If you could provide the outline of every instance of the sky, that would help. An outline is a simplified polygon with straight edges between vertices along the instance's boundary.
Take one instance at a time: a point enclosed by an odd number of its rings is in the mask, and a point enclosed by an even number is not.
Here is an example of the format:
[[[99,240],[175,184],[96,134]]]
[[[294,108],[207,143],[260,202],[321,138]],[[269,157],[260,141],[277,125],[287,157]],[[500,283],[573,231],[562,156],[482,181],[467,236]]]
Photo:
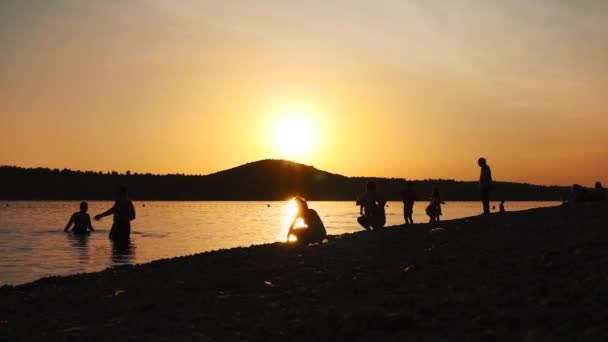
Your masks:
[[[416,179],[436,178],[471,180],[479,178],[478,157],[486,157],[496,180],[543,184],[608,183],[608,24],[608,1],[474,1],[460,0],[308,1],[98,0],[5,0],[0,3],[0,164],[102,171],[207,174],[257,160],[271,158],[289,159],[348,176],[371,176]]]

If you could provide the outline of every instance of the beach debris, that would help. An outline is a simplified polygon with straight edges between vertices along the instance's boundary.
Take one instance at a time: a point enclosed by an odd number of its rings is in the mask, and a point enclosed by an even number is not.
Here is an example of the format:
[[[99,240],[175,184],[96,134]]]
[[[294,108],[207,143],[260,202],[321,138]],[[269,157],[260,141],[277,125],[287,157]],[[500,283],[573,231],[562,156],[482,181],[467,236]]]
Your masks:
[[[406,264],[406,266],[402,269],[400,277],[402,278],[400,279],[405,279],[408,275],[409,274],[415,270],[415,266],[412,264]]]
[[[75,332],[80,331],[84,329],[83,327],[75,326],[76,327],[71,327],[63,330],[62,332],[65,333]]]
[[[124,290],[118,289],[120,290],[116,290],[114,293],[114,297],[122,296],[122,295],[126,294],[126,290]]]
[[[431,235],[432,234],[436,234],[441,233],[446,231],[446,229],[445,228],[437,227],[439,228],[434,228],[430,230]]]
[[[412,264],[407,264],[409,265],[406,265],[402,271],[404,273],[412,272],[415,268],[416,267]]]
[[[219,300],[223,300],[232,298],[233,297],[229,294],[221,290],[217,292],[216,298]]]
[[[325,244],[329,242],[330,241],[326,238],[322,240],[322,243]]]

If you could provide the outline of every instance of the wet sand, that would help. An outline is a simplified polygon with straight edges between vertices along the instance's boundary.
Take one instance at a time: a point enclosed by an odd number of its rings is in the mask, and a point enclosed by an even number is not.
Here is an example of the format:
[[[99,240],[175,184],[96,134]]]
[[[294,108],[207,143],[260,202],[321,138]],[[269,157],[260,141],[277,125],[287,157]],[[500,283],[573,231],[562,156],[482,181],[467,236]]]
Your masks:
[[[58,340],[125,341],[129,340],[274,341],[403,341],[467,341],[552,341],[604,341],[608,334],[608,203],[604,202],[490,215],[429,224],[393,227],[377,232],[363,232],[331,237],[327,244],[304,247],[288,247],[279,243],[210,252],[88,274],[48,278],[16,287],[0,287],[0,340]]]

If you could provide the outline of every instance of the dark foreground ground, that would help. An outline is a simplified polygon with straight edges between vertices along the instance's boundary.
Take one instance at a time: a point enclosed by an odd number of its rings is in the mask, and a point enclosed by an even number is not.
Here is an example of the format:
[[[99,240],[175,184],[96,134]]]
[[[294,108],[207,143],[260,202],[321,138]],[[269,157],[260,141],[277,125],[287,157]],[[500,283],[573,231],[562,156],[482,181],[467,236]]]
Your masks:
[[[334,237],[322,245],[296,248],[275,244],[219,251],[155,262],[139,266],[109,269],[98,273],[44,279],[21,286],[0,288],[0,340],[62,340],[121,341],[126,340],[301,341],[318,340],[341,341],[606,341],[608,333],[608,203],[590,203],[577,206],[539,209],[443,222],[434,226],[394,227],[378,232],[365,232]],[[442,231],[431,231],[442,226]]]

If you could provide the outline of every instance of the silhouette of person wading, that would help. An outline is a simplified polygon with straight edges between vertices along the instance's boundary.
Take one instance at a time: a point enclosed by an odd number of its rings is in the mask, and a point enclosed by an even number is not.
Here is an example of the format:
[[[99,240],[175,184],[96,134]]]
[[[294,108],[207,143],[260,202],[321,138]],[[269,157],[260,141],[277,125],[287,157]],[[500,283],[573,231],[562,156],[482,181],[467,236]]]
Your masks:
[[[133,204],[129,198],[127,188],[121,185],[118,190],[118,196],[114,204],[114,206],[106,211],[95,216],[95,219],[98,220],[109,215],[113,215],[113,224],[109,234],[110,239],[116,242],[128,242],[130,238],[130,230],[131,232],[130,222],[136,218],[136,216]]]
[[[290,235],[294,235],[297,239],[298,243],[304,244],[315,243],[319,243],[323,241],[327,235],[326,230],[322,221],[317,212],[313,209],[308,208],[308,205],[304,199],[300,197],[295,197],[294,200],[297,206],[298,210],[289,228],[287,235],[287,242],[289,239]],[[301,219],[306,226],[305,228],[296,228],[295,226],[298,219]]]
[[[479,185],[481,193],[481,197],[483,205],[483,214],[485,215],[490,214],[490,193],[492,189],[492,180],[491,169],[487,164],[486,159],[482,157],[478,159],[478,164],[481,168]]]
[[[376,190],[376,183],[373,181],[368,181],[366,185],[366,191],[357,199],[356,203],[360,208],[360,216],[357,220],[359,224],[367,230],[376,230],[382,228],[386,224],[385,210],[386,200],[379,195]]]
[[[83,234],[88,232],[88,230],[95,231],[91,223],[90,217],[87,212],[88,208],[88,203],[84,201],[80,203],[80,211],[73,213],[64,229],[64,232],[68,232],[73,223],[73,227],[72,231],[77,234]]]

